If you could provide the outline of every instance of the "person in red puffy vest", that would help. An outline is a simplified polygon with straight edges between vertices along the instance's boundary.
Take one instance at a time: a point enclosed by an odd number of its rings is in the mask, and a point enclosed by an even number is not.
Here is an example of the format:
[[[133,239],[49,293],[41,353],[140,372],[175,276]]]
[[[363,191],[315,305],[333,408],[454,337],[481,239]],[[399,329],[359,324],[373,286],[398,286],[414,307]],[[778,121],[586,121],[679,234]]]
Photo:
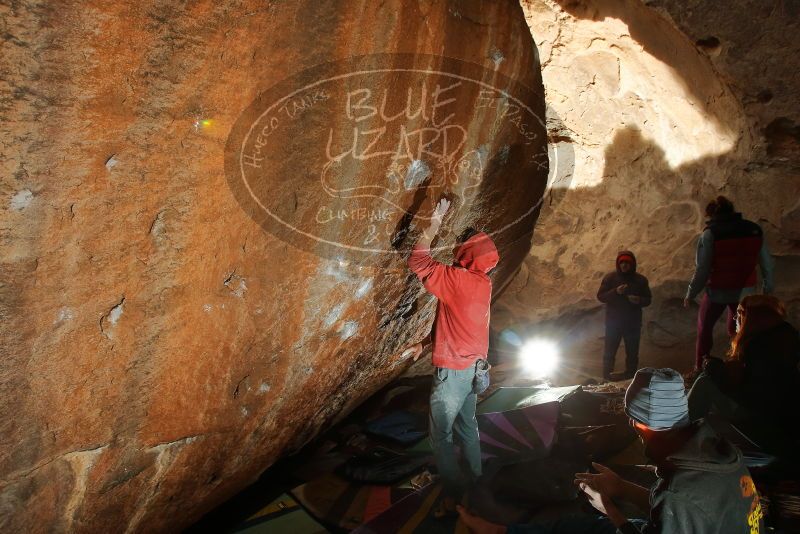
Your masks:
[[[444,498],[435,514],[439,516],[455,513],[455,503],[461,497],[466,485],[481,476],[481,457],[477,421],[475,416],[477,395],[472,388],[478,366],[487,360],[492,283],[488,273],[499,262],[499,254],[492,240],[486,233],[477,232],[469,238],[462,234],[463,243],[455,250],[453,266],[440,263],[431,257],[430,245],[449,206],[449,201],[442,199],[434,212],[429,228],[415,245],[408,259],[408,266],[422,282],[426,290],[438,298],[436,317],[432,332],[434,376],[430,400],[430,437],[437,467],[442,481]],[[462,474],[454,446],[454,434],[459,438],[462,455],[469,469],[467,480]]]
[[[763,293],[767,294],[773,292],[773,262],[766,245],[761,227],[756,223],[742,218],[741,214],[735,211],[733,203],[723,195],[708,203],[705,214],[710,217],[697,245],[695,273],[689,285],[684,301],[684,308],[705,289],[698,311],[695,371],[702,369],[703,359],[710,355],[713,344],[713,327],[727,308],[727,330],[730,337],[736,334],[735,318],[737,305],[742,298],[756,291],[757,279],[756,266],[761,267]]]

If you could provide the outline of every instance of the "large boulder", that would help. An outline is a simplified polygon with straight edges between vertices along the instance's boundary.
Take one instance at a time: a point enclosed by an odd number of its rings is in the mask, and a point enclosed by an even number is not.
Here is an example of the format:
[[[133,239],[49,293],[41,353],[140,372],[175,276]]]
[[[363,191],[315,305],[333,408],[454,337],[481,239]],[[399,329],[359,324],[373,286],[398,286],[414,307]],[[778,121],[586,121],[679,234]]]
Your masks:
[[[297,449],[407,367],[404,350],[428,334],[435,304],[405,267],[404,258],[441,194],[454,199],[435,253],[445,261],[462,230],[471,225],[493,233],[503,259],[493,279],[500,288],[527,253],[547,173],[543,95],[537,53],[519,4],[486,1],[284,2],[245,1],[176,3],[148,1],[112,2],[16,2],[0,7],[2,33],[0,127],[3,173],[0,398],[0,531],[36,532],[177,531],[249,483],[280,456]]]

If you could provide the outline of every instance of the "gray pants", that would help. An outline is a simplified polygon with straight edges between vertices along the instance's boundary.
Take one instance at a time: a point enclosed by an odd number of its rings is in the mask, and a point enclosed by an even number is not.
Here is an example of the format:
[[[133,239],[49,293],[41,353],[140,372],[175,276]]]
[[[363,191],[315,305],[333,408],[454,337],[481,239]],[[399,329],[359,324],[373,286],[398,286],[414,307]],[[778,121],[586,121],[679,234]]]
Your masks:
[[[477,395],[472,392],[472,384],[475,373],[475,365],[463,370],[455,370],[443,368],[435,368],[430,401],[430,437],[436,463],[443,485],[443,491],[446,496],[459,499],[465,488],[465,482],[471,483],[481,475],[481,455],[477,421],[475,416]],[[465,481],[456,454],[453,437],[454,433],[459,438],[462,455],[469,469],[469,479]]]

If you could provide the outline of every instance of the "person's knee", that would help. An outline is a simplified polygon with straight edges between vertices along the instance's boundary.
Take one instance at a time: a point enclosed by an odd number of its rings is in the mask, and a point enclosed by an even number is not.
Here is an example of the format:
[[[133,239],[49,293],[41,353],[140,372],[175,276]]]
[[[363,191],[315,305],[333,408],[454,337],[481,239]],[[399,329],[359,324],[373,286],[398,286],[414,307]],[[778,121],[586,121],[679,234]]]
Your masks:
[[[470,443],[479,441],[479,436],[477,427],[468,427],[458,426],[457,431],[459,439],[463,442],[470,442]]]

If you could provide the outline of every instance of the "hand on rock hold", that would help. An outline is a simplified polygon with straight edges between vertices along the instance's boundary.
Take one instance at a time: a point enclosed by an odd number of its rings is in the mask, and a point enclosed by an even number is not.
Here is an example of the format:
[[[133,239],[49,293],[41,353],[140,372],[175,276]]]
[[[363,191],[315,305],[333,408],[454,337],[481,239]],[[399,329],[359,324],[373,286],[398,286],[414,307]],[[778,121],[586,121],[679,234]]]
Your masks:
[[[437,204],[432,215],[430,224],[427,230],[423,230],[423,239],[420,243],[428,247],[437,234],[442,223],[442,221],[452,203],[447,198],[441,198]]]
[[[440,225],[443,218],[446,214],[452,202],[446,198],[441,198],[437,204],[432,216],[432,221],[437,221]]]

